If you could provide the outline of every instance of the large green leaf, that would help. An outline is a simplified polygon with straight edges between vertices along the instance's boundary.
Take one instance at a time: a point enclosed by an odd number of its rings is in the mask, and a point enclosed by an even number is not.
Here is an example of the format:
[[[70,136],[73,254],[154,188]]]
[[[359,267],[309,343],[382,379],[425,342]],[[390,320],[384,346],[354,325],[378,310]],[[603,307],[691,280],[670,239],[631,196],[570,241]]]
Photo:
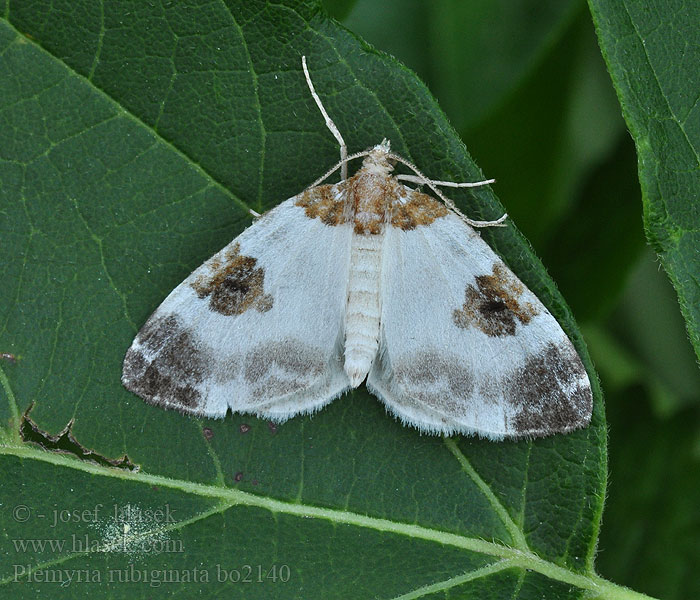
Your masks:
[[[312,418],[296,418],[278,428],[240,414],[218,421],[189,418],[147,405],[120,386],[121,360],[136,330],[174,285],[250,223],[248,209],[265,210],[302,189],[334,162],[338,151],[307,91],[300,69],[300,54],[306,54],[319,92],[353,151],[388,137],[398,151],[439,179],[470,180],[481,175],[424,86],[404,67],[366,46],[325,17],[314,2],[123,2],[108,4],[70,0],[7,3],[0,25],[0,234],[3,240],[0,349],[18,357],[0,364],[2,435],[2,584],[13,597],[94,597],[97,590],[111,597],[182,595],[294,598],[493,597],[579,598],[584,590],[612,599],[636,596],[597,577],[593,564],[606,484],[606,430],[598,382],[572,317],[543,268],[514,227],[484,232],[484,236],[553,312],[574,341],[595,384],[595,405],[592,426],[572,434],[534,441],[494,443],[476,439],[421,436],[391,419],[365,390],[345,396]],[[474,218],[494,218],[503,210],[489,189],[454,196]],[[90,462],[86,449],[112,459],[127,453],[140,472]],[[22,430],[33,443],[19,438],[22,414],[32,408]]]
[[[657,251],[678,295],[680,304],[696,354],[700,356],[700,214],[697,206],[700,195],[700,104],[698,100],[698,67],[700,63],[700,3],[669,0],[651,0],[615,2],[608,0],[590,0],[601,46],[620,100],[625,118],[636,143],[639,162],[639,174],[643,195],[645,228],[649,240]]]

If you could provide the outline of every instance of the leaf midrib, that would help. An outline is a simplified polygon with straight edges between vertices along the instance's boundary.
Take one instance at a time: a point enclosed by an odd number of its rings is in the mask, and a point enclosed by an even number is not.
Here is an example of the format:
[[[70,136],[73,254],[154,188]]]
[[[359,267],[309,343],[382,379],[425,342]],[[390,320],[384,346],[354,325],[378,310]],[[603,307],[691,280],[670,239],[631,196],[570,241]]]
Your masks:
[[[105,467],[25,445],[0,445],[0,454],[49,463],[61,467],[74,469],[95,475],[126,480],[153,486],[165,487],[200,496],[219,499],[218,509],[208,511],[207,516],[217,514],[235,506],[249,506],[298,517],[324,519],[336,524],[350,525],[438,543],[503,559],[508,568],[514,567],[536,572],[552,579],[591,591],[603,598],[615,600],[648,599],[649,597],[604,580],[593,572],[579,573],[545,560],[531,552],[484,540],[451,533],[441,530],[354,513],[346,510],[339,510],[283,501],[234,489],[193,482],[140,472],[136,473]]]
[[[487,500],[507,530],[511,537],[516,548],[524,552],[531,552],[526,540],[523,530],[517,525],[505,508],[485,481],[481,478],[453,439],[445,437],[443,439],[444,443],[459,463],[463,471],[467,474]]]

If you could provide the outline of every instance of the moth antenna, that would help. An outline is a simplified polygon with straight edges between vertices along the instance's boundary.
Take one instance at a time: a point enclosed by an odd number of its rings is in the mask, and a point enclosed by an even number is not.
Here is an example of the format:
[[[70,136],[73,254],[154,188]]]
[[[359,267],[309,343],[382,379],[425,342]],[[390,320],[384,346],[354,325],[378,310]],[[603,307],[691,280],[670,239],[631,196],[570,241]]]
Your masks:
[[[403,164],[414,172],[420,180],[430,187],[430,188],[445,204],[449,208],[456,214],[466,223],[473,227],[479,228],[492,226],[497,227],[507,226],[502,223],[507,217],[507,213],[495,220],[491,221],[483,221],[471,219],[462,213],[456,206],[452,200],[447,197],[438,189],[437,185],[445,182],[434,182],[422,173],[414,164],[400,156],[393,153],[387,153],[387,156]],[[485,185],[487,182],[476,182]],[[462,187],[459,184],[454,187]]]
[[[495,183],[495,178],[486,180],[474,182],[458,182],[444,181],[430,180],[434,185],[443,187],[466,188],[478,187]],[[417,176],[402,174],[396,176],[397,179],[420,184],[427,183],[427,181]]]
[[[324,118],[326,125],[338,142],[340,146],[340,158],[339,165],[341,168],[341,180],[344,181],[347,179],[347,161],[349,160],[347,150],[347,146],[338,128],[328,114],[323,105],[320,98],[316,92],[312,82],[306,61],[305,54],[302,58],[302,66],[308,87],[313,98]],[[327,174],[322,180],[328,176]]]

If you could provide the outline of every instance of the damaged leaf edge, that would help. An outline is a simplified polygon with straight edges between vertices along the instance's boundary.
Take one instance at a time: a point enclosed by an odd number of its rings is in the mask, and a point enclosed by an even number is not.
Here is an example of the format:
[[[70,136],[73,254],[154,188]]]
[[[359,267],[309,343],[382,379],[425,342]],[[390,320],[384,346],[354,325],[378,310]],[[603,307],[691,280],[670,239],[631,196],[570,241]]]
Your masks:
[[[33,402],[22,415],[19,428],[20,436],[23,442],[37,444],[45,450],[58,453],[72,455],[80,460],[95,463],[102,466],[114,467],[135,473],[140,470],[140,466],[132,462],[128,455],[124,454],[122,458],[112,459],[104,456],[86,447],[77,440],[71,431],[75,420],[70,420],[66,426],[57,434],[52,434],[43,430],[30,418],[29,414],[34,406]]]

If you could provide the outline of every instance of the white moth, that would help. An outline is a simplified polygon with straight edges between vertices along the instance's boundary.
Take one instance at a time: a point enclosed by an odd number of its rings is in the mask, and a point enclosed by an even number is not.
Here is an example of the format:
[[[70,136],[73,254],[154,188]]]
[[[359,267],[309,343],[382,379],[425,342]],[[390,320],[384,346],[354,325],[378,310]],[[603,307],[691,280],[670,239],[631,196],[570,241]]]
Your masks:
[[[341,162],[308,189],[270,210],[175,288],[140,330],[125,357],[122,384],[151,403],[199,416],[224,417],[229,409],[281,422],[299,414],[314,412],[362,382],[403,422],[431,434],[474,433],[493,439],[542,436],[586,426],[591,418],[592,396],[588,376],[571,342],[545,306],[505,265],[473,228],[502,223],[469,220],[438,190],[437,185],[470,186],[492,183],[459,184],[431,181],[401,157],[391,153],[388,141],[349,157],[342,137],[320,102],[302,58],[303,68],[311,93],[341,147]],[[401,183],[401,180],[428,185],[444,203]],[[347,162],[362,155],[364,162],[355,176],[347,177]],[[392,176],[394,161],[408,165],[417,175]],[[318,185],[340,166],[341,182],[330,185]]]

